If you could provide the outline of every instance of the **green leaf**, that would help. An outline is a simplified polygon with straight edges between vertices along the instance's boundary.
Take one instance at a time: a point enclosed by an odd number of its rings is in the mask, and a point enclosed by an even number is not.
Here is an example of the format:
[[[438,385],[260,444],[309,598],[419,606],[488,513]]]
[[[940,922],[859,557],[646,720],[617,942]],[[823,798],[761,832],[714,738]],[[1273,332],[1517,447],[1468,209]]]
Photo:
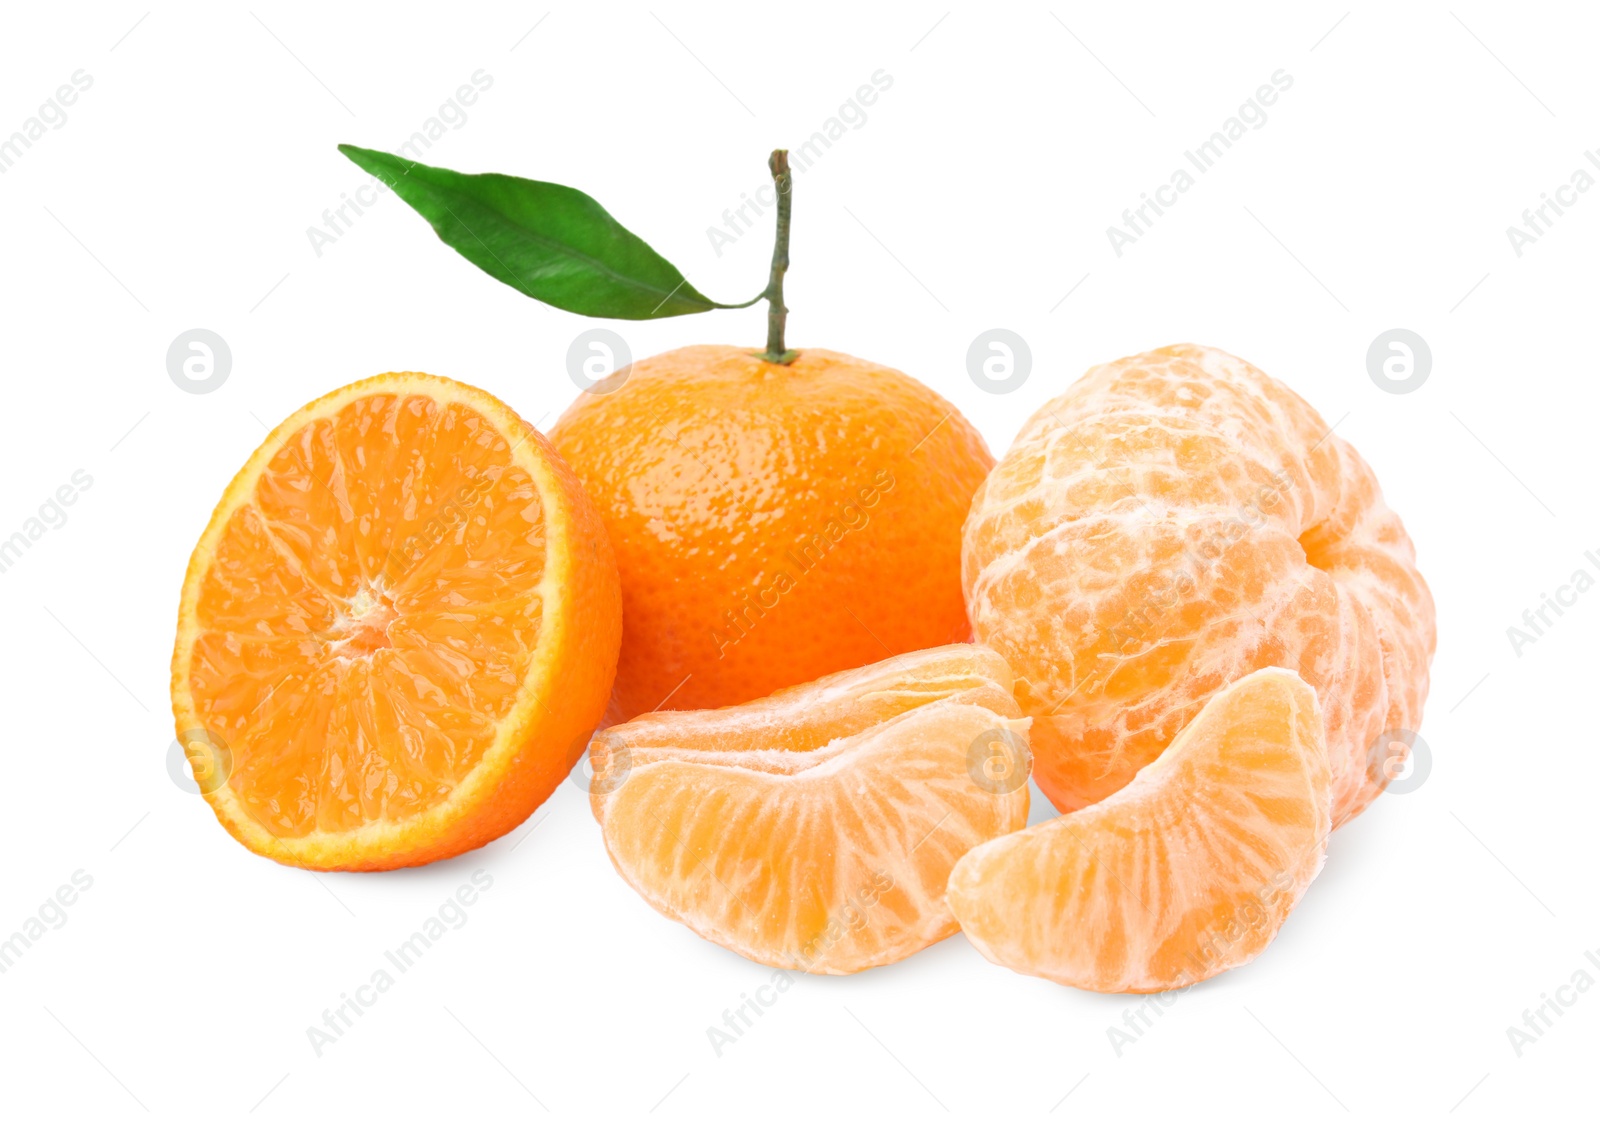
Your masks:
[[[537,300],[586,316],[639,320],[667,317],[746,305],[721,305],[700,294],[675,267],[613,218],[597,201],[581,191],[561,185],[498,174],[465,174],[350,145],[339,145],[340,152],[382,181],[431,224],[441,240],[492,277]]]

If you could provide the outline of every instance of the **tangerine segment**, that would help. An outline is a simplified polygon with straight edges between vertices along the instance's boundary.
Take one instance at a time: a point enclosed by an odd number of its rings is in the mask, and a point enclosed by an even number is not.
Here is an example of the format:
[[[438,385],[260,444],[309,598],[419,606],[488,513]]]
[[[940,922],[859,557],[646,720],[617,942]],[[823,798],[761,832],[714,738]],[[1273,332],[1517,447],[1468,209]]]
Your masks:
[[[1028,810],[1026,727],[1011,693],[1012,676],[1003,659],[981,646],[955,645],[920,651],[788,689],[753,702],[711,711],[656,712],[603,732],[590,744],[595,773],[593,807],[614,866],[653,907],[710,940],[763,964],[824,974],[845,974],[898,960],[956,931],[944,894],[951,867],[970,847],[1024,826]]]
[[[1154,992],[1191,984],[1252,960],[1270,942],[1321,867],[1331,826],[1331,786],[1322,719],[1313,690],[1293,672],[1270,667],[1251,674],[1212,696],[1191,724],[1126,786],[1103,802],[977,847],[956,864],[948,885],[949,903],[968,938],[990,961],[1060,983],[1101,992]]]
[[[180,744],[212,768],[205,794],[223,825],[251,850],[286,863],[318,869],[380,869],[426,862],[480,845],[516,826],[543,800],[572,765],[575,747],[604,711],[620,642],[620,587],[605,530],[574,477],[544,438],[496,398],[466,385],[424,374],[399,372],[354,383],[305,406],[271,433],[230,484],[194,552],[183,589],[171,690]]]
[[[1018,676],[1017,699],[1034,724],[1035,780],[1060,810],[1072,811],[1110,796],[1164,749],[1214,692],[1251,671],[1270,665],[1296,668],[1323,701],[1337,825],[1360,813],[1391,780],[1387,732],[1414,731],[1420,725],[1435,637],[1435,607],[1400,518],[1386,506],[1371,468],[1296,393],[1249,364],[1214,348],[1178,344],[1094,368],[1030,420],[975,497],[964,529],[963,579],[977,639],[1003,654]]]

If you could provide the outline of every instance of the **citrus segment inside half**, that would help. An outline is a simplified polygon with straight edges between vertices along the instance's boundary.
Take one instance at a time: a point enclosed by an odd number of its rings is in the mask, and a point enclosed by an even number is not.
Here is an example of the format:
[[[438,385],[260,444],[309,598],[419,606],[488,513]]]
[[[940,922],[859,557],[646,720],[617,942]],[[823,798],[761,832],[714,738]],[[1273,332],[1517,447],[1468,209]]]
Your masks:
[[[541,436],[494,397],[462,384],[421,374],[393,374],[351,385],[309,405],[275,429],[229,487],[193,555],[185,584],[174,661],[173,696],[180,741],[192,756],[207,758],[208,798],[226,827],[254,850],[300,866],[368,869],[424,862],[486,842],[521,821],[554,788],[604,707],[620,636],[620,592],[605,532],[575,479]]]

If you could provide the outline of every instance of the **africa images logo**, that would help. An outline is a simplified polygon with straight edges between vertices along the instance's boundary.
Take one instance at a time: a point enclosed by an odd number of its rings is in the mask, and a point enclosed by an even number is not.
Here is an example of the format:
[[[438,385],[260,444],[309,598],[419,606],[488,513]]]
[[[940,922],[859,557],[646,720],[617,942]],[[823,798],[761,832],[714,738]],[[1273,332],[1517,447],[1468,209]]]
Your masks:
[[[1184,150],[1183,159],[1197,174],[1205,175],[1250,131],[1264,128],[1269,118],[1267,107],[1274,105],[1279,97],[1293,86],[1294,77],[1281,67],[1270,75],[1270,84],[1264,83],[1215,131],[1192,150]],[[1141,196],[1141,204],[1122,212],[1124,227],[1108,226],[1106,233],[1112,249],[1120,259],[1125,249],[1153,229],[1155,219],[1161,216],[1199,181],[1186,167],[1180,166],[1170,174],[1168,182]]]

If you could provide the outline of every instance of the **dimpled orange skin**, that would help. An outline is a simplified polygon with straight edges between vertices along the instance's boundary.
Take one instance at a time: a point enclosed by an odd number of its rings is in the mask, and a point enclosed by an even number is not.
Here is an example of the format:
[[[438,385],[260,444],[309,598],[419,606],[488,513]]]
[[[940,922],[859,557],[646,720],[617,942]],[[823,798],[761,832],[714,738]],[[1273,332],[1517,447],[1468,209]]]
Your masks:
[[[616,553],[623,592],[624,634],[610,719],[622,721],[655,708],[700,709],[729,705],[902,653],[970,639],[960,581],[960,531],[970,500],[994,462],[978,433],[945,399],[898,371],[823,349],[803,348],[790,366],[766,362],[742,347],[697,345],[636,362],[618,390],[581,395],[549,434],[599,509]]]
[[[1394,764],[1385,732],[1419,728],[1435,640],[1435,609],[1401,520],[1386,506],[1372,470],[1299,395],[1244,361],[1214,348],[1179,344],[1096,367],[1031,418],[975,498],[964,532],[963,577],[976,636],[1007,659],[1017,675],[1017,701],[1033,719],[1034,778],[1059,809],[1070,812],[1115,793],[1165,748],[1219,688],[1268,665],[1295,669],[1320,697],[1332,775],[1334,827],[1359,813],[1388,785]]]

